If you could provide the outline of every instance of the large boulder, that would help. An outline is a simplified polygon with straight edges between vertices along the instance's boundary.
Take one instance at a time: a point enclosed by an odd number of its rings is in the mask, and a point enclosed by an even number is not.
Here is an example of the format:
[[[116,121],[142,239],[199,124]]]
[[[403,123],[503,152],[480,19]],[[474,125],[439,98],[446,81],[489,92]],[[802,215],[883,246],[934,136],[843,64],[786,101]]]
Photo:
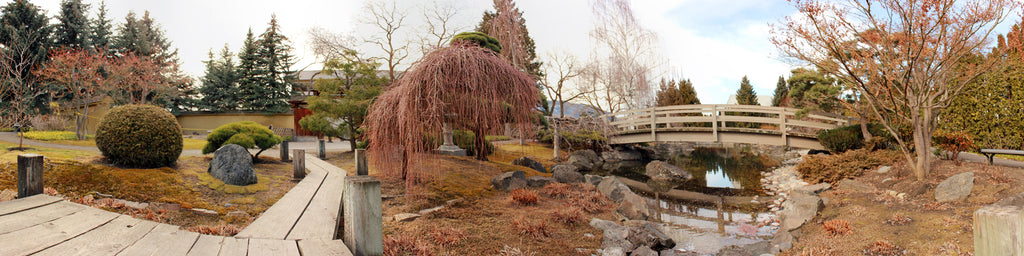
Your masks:
[[[643,153],[631,148],[621,147],[611,151],[606,151],[601,154],[602,159],[606,162],[633,161],[638,161],[643,159]]]
[[[630,256],[659,256],[658,252],[657,252],[646,246],[641,246],[631,252]]]
[[[563,183],[583,183],[585,180],[585,176],[581,173],[572,169],[573,166],[558,165],[559,168],[553,168],[553,173],[552,177],[558,182]]]
[[[650,211],[644,198],[636,194],[631,191],[627,191],[624,195],[616,211],[626,218],[633,220],[646,220],[650,215]]]
[[[600,168],[603,163],[602,159],[592,150],[578,150],[571,153],[568,159],[569,164],[576,166],[581,169],[587,171],[594,171]]]
[[[646,172],[645,174],[655,180],[662,181],[675,181],[680,182],[689,180],[693,178],[692,174],[680,168],[659,160],[655,160],[646,165]]]
[[[974,172],[967,172],[955,175],[948,178],[939,184],[935,189],[935,199],[939,202],[951,202],[960,201],[966,199],[973,189],[974,181]]]
[[[788,231],[799,228],[804,224],[814,218],[823,205],[821,198],[811,193],[796,191],[794,191],[786,201],[782,205],[783,209],[779,213],[781,221],[781,230]]]
[[[595,218],[591,220],[590,225],[595,228],[599,229],[603,231],[602,246],[600,246],[606,250],[612,248],[620,248],[625,253],[633,250],[636,247],[627,239],[630,233],[630,229],[629,228],[614,222]]]
[[[543,173],[547,173],[547,169],[544,166],[544,165],[530,158],[526,157],[521,157],[517,159],[516,159],[511,162],[512,165],[517,165],[527,167],[538,171],[539,172]]]
[[[222,181],[226,184],[239,186],[243,186],[257,183],[257,178],[252,161],[252,157],[246,149],[241,146],[234,144],[228,144],[216,150],[207,172],[212,176]]]
[[[610,199],[611,199],[617,203],[621,202],[623,200],[624,194],[628,193],[632,193],[629,187],[623,183],[613,176],[608,176],[603,179],[597,186],[598,191]]]
[[[658,143],[650,147],[645,148],[651,151],[649,155],[651,159],[660,160],[668,160],[680,155],[684,155],[689,153],[693,151],[692,146],[687,145],[683,144],[673,143]]]
[[[585,175],[584,175],[586,183],[595,186],[597,186],[604,178],[603,176],[587,174]]]
[[[529,187],[536,188],[541,188],[547,185],[548,184],[556,182],[556,179],[551,177],[537,176],[532,176],[527,178],[527,184]]]
[[[491,180],[492,184],[496,189],[504,191],[509,191],[520,188],[524,188],[528,186],[528,182],[525,176],[525,172],[521,171],[509,171],[511,172],[506,172],[496,177]]]
[[[653,251],[659,251],[665,249],[672,249],[676,243],[659,229],[655,224],[645,221],[640,221],[635,224],[630,226],[630,233],[627,238],[634,245],[642,247],[647,247]]]

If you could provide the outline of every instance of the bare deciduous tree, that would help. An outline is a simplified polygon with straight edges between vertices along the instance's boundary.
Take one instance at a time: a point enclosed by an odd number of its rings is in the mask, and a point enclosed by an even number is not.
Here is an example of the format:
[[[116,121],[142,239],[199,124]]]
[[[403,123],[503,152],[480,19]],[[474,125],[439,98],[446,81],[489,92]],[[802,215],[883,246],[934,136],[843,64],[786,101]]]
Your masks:
[[[569,86],[570,82],[580,76],[582,70],[575,56],[567,52],[549,53],[546,65],[546,78],[542,84],[550,99],[552,99],[554,104],[558,104],[559,108],[559,118],[565,118],[565,102],[572,101],[589,92],[581,89],[570,90]],[[553,123],[554,130],[553,135],[554,158],[559,160],[560,142],[560,136],[559,123],[556,119]]]
[[[431,1],[431,5],[425,5],[422,11],[423,21],[421,28],[424,32],[419,38],[421,43],[421,52],[425,55],[434,50],[444,47],[458,31],[464,30],[467,26],[461,26],[454,24],[454,19],[458,16],[459,10],[455,5],[450,2]]]
[[[595,19],[595,27],[591,35],[600,50],[595,52],[584,73],[593,88],[584,98],[588,103],[604,112],[614,112],[627,108],[638,108],[652,105],[654,92],[652,84],[655,76],[656,69],[660,67],[664,61],[657,53],[657,36],[655,32],[642,27],[634,15],[628,0],[595,0],[592,6]]]
[[[398,30],[402,29],[407,13],[398,6],[395,0],[374,0],[365,3],[363,9],[372,16],[363,23],[371,25],[379,32],[364,41],[377,45],[384,52],[385,56],[381,58],[386,63],[390,80],[395,82],[396,76],[396,70],[403,60],[409,56],[409,43],[399,38]]]
[[[868,102],[872,111],[896,140],[919,180],[924,179],[930,170],[931,139],[936,123],[937,112],[945,108],[953,97],[960,93],[964,86],[992,67],[994,62],[977,58],[996,26],[1003,21],[1012,10],[1020,6],[1019,2],[1011,0],[964,1],[944,0],[925,0],[913,1],[891,0],[847,0],[843,4],[816,0],[793,1],[799,13],[774,26],[772,41],[784,55],[813,65],[857,89]],[[913,143],[906,141],[898,135],[900,126],[912,127]]]
[[[17,124],[23,126],[28,126],[25,122],[28,118],[31,107],[32,101],[40,97],[49,97],[49,93],[42,89],[36,75],[31,75],[31,70],[38,64],[38,59],[32,57],[34,53],[33,45],[44,39],[40,33],[30,33],[26,35],[14,33],[14,39],[0,51],[0,106],[4,107],[0,111],[0,124],[8,127]],[[24,150],[23,143],[23,133],[19,133],[21,136],[17,150]]]
[[[495,16],[485,24],[489,30],[489,35],[497,39],[502,48],[501,55],[510,61],[514,67],[525,72],[527,63],[528,53],[525,44],[525,35],[523,31],[522,17],[513,0],[494,0]]]
[[[338,59],[351,62],[360,60],[351,58],[359,56],[350,53],[357,51],[355,45],[357,40],[355,37],[330,31],[323,27],[315,26],[308,31],[309,44],[313,53],[324,63],[332,59]]]

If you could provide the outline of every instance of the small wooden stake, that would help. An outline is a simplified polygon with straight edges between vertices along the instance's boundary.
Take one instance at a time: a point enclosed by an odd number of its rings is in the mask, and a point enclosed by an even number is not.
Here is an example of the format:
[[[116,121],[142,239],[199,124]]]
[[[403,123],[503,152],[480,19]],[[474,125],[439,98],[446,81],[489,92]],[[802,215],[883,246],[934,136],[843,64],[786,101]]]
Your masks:
[[[365,149],[355,149],[355,161],[356,165],[357,175],[368,175],[368,169],[366,156]]]
[[[324,140],[319,140],[318,155],[320,159],[326,159],[326,155],[325,142]]]
[[[304,177],[306,173],[305,162],[305,150],[301,149],[296,149],[292,151],[294,156],[293,167],[293,180],[300,180]]]
[[[24,198],[43,193],[43,156],[36,154],[23,154],[18,156],[18,176],[17,178],[18,198]]]
[[[286,162],[290,161],[289,156],[289,142],[287,141],[283,141],[280,145],[280,157],[281,161]]]

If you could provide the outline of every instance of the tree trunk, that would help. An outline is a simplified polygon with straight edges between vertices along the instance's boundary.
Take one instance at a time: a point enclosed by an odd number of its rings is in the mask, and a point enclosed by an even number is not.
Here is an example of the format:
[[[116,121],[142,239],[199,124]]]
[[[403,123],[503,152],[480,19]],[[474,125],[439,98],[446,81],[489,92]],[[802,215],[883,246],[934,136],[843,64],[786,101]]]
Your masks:
[[[477,160],[484,161],[488,161],[486,147],[485,149],[486,143],[486,137],[483,129],[475,129],[474,132],[475,133],[474,140],[475,147],[474,151]]]
[[[553,150],[554,148],[553,157],[555,161],[556,161],[560,160],[559,156],[560,146],[560,134],[558,121],[552,118],[553,122],[554,131],[553,134]]]
[[[931,139],[931,122],[929,121],[932,117],[932,110],[925,108],[919,113],[912,113],[912,124],[914,128],[914,142],[916,157],[917,158],[914,164],[915,177],[916,176],[918,180],[924,180],[928,173],[930,168],[930,159],[931,155],[930,151]]]
[[[85,131],[87,124],[89,107],[88,105],[90,104],[84,104],[83,114],[79,117],[78,118],[78,122],[75,123],[77,124],[76,131],[76,136],[77,136],[79,140],[85,140],[86,138],[86,131]]]
[[[868,122],[862,115],[862,120],[860,124],[861,131],[864,139],[866,143],[866,141],[870,141],[873,137],[868,128]]]

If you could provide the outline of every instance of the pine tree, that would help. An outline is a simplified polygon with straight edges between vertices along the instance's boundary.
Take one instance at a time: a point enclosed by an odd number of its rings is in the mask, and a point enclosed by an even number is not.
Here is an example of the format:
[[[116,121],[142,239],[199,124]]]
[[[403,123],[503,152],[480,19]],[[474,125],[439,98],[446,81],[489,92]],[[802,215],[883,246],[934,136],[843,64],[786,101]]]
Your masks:
[[[279,113],[286,112],[291,106],[286,102],[291,96],[291,86],[295,79],[294,71],[289,70],[294,63],[294,57],[291,53],[292,49],[288,44],[289,40],[280,31],[280,27],[274,14],[267,29],[261,36],[256,53],[258,66],[261,72],[257,77],[261,87],[257,93],[261,96],[253,102],[255,109],[260,111],[270,113]]]
[[[91,21],[91,25],[90,42],[93,49],[100,50],[105,50],[109,52],[111,46],[112,22],[107,16],[108,11],[106,7],[105,2],[101,2],[96,19]]]
[[[787,84],[784,78],[780,75],[777,85],[776,89],[775,89],[772,101],[772,106],[779,107],[783,104],[785,100],[789,93]]]
[[[508,5],[513,8],[511,11],[519,12],[513,17],[519,17],[514,23],[519,24],[518,31],[522,33],[521,40],[522,38],[521,46],[526,55],[522,57],[523,64],[516,67],[529,74],[533,79],[537,80],[545,75],[541,68],[543,64],[537,58],[535,41],[532,39],[526,26],[525,18],[523,18],[523,12],[516,8],[514,2]],[[490,23],[498,14],[497,12],[503,9],[498,1],[494,1],[495,12],[485,11],[480,22],[475,29],[475,31],[484,33],[493,36]],[[539,93],[538,98],[539,98],[538,106],[545,114],[550,116],[552,109],[549,104],[547,96],[543,93]],[[538,82],[538,92],[544,92],[543,86]],[[501,47],[511,47],[506,44]],[[503,54],[508,60],[508,54]]]
[[[680,92],[681,103],[688,105],[697,105],[701,104],[701,103],[692,84],[691,80],[687,79],[685,80],[681,80],[678,84],[678,88]]]
[[[172,49],[171,41],[166,38],[164,32],[155,21],[150,16],[147,10],[141,19],[137,18],[134,12],[130,11],[125,19],[125,23],[121,25],[118,30],[118,34],[114,39],[112,43],[115,51],[123,55],[129,53],[152,59],[162,66],[168,66],[177,65],[178,62],[177,49]]]
[[[737,104],[744,105],[759,105],[756,93],[754,91],[746,75],[741,80],[740,88],[736,91],[736,98]]]
[[[60,5],[60,11],[57,19],[59,23],[55,25],[55,43],[54,48],[86,48],[90,47],[90,30],[89,21],[86,15],[89,5],[83,4],[81,0],[63,0]]]
[[[238,89],[236,72],[236,68],[233,61],[233,55],[229,50],[226,44],[220,54],[220,59],[215,59],[212,49],[209,53],[209,59],[206,63],[206,73],[202,79],[203,86],[198,90],[203,96],[203,108],[213,112],[221,112],[232,111],[237,108],[238,103],[235,99],[238,94]]]
[[[235,75],[237,76],[238,90],[236,97],[241,109],[247,111],[260,111],[254,104],[262,95],[258,93],[261,89],[261,85],[258,77],[261,72],[258,67],[258,60],[257,51],[258,47],[257,42],[250,27],[241,50],[238,53],[239,63],[236,69]]]

